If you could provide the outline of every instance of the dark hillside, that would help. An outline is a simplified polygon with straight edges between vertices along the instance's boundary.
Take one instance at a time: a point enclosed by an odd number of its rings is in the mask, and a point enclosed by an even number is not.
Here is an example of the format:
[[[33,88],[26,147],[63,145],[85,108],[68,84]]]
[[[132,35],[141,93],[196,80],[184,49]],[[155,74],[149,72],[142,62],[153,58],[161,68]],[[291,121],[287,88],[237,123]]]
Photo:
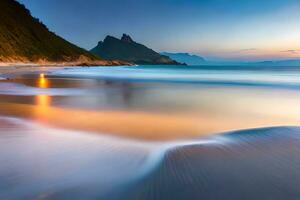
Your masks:
[[[31,16],[30,11],[25,8],[25,6],[14,0],[0,0],[0,7],[0,61],[5,62],[35,62],[39,61],[60,62],[70,62],[78,60],[98,60],[98,57],[93,55],[87,51],[78,47],[49,31],[48,28],[37,19]]]
[[[137,64],[144,64],[157,65],[155,64],[162,65],[160,64],[167,65],[179,65],[181,64],[171,59],[167,56],[162,55],[147,47],[132,40],[130,36],[124,34],[122,38],[120,39],[111,36],[107,36],[104,41],[100,41],[96,47],[91,50],[91,52],[105,59],[110,60],[120,60],[129,62]]]

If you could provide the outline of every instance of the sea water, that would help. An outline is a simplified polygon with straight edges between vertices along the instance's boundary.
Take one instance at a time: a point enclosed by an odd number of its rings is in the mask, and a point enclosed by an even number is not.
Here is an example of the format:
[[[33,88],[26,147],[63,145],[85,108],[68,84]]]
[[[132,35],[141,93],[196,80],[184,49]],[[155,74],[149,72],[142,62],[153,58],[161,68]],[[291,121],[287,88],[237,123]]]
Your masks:
[[[126,66],[122,67],[70,67],[47,70],[39,68],[34,72],[11,75],[9,79],[0,80],[0,199],[31,199],[35,198],[50,199],[175,199],[208,198],[214,196],[223,187],[223,195],[233,198],[242,198],[245,193],[250,197],[279,198],[289,194],[297,196],[299,192],[293,185],[297,185],[299,174],[297,170],[300,160],[298,151],[299,131],[297,127],[300,122],[300,70],[296,68],[279,67],[273,68],[250,67],[160,66]],[[265,194],[259,188],[265,188]],[[268,173],[264,173],[264,169],[268,169]],[[238,192],[234,192],[233,188],[237,188]],[[293,177],[294,182],[287,177]],[[178,193],[180,187],[183,192]],[[227,134],[233,131],[238,133]]]

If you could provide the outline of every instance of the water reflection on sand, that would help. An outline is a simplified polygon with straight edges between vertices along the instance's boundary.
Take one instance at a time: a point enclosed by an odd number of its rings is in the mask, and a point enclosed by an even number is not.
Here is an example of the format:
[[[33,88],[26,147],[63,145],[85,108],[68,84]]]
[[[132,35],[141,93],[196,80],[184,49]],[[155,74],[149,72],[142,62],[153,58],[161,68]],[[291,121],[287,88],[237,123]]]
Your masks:
[[[289,90],[258,87],[190,85],[160,83],[146,83],[92,79],[64,78],[40,74],[33,74],[17,77],[10,81],[6,81],[2,84],[18,84],[2,86],[15,93],[9,96],[5,91],[0,100],[1,114],[16,117],[28,118],[53,127],[116,135],[125,137],[155,140],[170,140],[203,136],[226,131],[267,126],[298,125],[300,118],[300,108],[298,104],[300,97],[298,90]]]
[[[150,150],[155,148],[155,144],[139,143],[128,140],[91,135],[87,135],[79,132],[70,132],[57,129],[52,129],[24,121],[12,118],[0,118],[0,178],[0,199],[46,199],[58,194],[81,190],[85,198],[100,198],[110,192],[128,184],[143,173],[143,164],[146,164]],[[75,196],[71,199],[73,199],[80,198]]]

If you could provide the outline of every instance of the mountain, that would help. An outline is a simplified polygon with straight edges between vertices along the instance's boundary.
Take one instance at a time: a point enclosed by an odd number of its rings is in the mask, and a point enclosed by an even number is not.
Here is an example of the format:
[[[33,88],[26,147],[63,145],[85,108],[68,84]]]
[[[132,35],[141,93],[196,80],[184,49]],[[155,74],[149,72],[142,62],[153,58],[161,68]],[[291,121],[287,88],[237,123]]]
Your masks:
[[[91,50],[91,52],[105,59],[110,60],[120,60],[130,62],[137,64],[155,64],[160,65],[158,64],[169,65],[179,65],[181,64],[171,59],[167,56],[162,55],[147,47],[132,40],[132,39],[129,35],[123,34],[122,38],[120,39],[111,36],[107,36],[104,41],[100,41],[96,47]]]
[[[269,61],[257,62],[256,64],[267,66],[291,66],[300,67],[300,60],[296,59],[291,59],[293,60],[283,60],[273,61]]]
[[[296,59],[292,59],[290,60],[278,60],[260,61],[226,61],[222,62],[220,61],[207,61],[207,64],[204,65],[208,66],[231,66],[250,67],[261,67],[263,70],[265,66],[266,67],[300,67],[300,60]]]
[[[68,62],[91,64],[98,64],[109,65],[114,63],[112,62],[101,61],[99,57],[94,55],[87,51],[78,47],[58,36],[54,33],[49,31],[47,27],[37,19],[31,16],[30,11],[25,8],[25,6],[14,0],[0,0],[0,7],[0,62],[27,63],[45,63]]]
[[[182,63],[186,63],[188,65],[199,65],[206,64],[206,60],[202,57],[196,55],[192,55],[187,53],[173,53],[163,52],[160,54],[167,56],[176,61]]]

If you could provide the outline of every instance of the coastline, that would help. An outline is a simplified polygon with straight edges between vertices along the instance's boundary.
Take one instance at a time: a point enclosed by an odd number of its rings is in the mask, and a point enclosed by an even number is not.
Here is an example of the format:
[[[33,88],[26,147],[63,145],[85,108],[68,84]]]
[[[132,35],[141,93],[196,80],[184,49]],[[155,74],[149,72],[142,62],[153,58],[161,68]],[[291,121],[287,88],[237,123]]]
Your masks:
[[[35,66],[116,66],[129,65],[133,65],[133,64],[128,62],[122,61],[117,61],[119,60],[114,61],[110,61],[104,60],[103,61],[99,60],[100,61],[84,61],[66,62],[43,62],[45,61],[41,62],[0,62],[0,67],[10,67],[14,66],[18,67]]]
[[[65,67],[63,66],[58,66],[52,65],[54,66],[48,65],[43,66],[41,65],[35,65],[27,64],[25,65],[18,65],[4,66],[0,66],[0,80],[6,80],[17,74],[28,73],[40,71],[51,71],[51,69],[62,69]]]
[[[34,72],[43,70],[47,71],[50,69],[58,69],[66,67],[95,67],[100,66],[98,67],[117,66],[134,66],[134,64],[122,61],[93,61],[81,62],[77,61],[79,62],[0,62],[0,80],[4,80],[7,79],[10,74],[14,74],[30,72]]]

